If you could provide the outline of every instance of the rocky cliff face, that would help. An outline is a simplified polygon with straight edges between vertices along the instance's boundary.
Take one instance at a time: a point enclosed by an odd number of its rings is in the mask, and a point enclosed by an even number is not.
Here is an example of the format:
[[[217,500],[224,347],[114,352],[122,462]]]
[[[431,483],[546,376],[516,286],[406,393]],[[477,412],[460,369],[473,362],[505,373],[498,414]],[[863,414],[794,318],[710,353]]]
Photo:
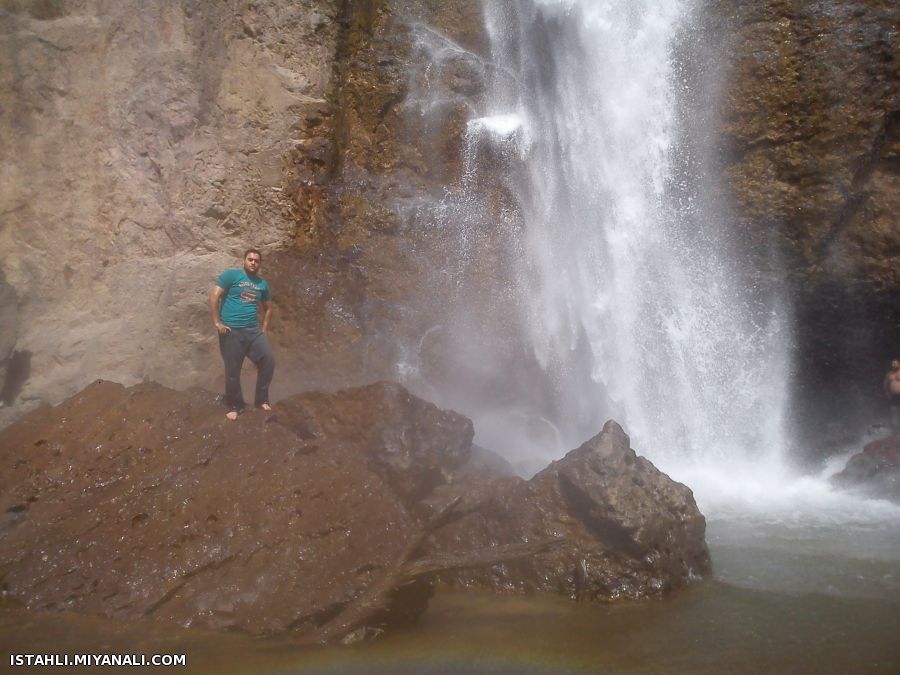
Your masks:
[[[275,329],[283,331],[280,374],[309,386],[326,386],[382,378],[403,379],[410,346],[418,348],[430,328],[444,320],[451,292],[444,269],[452,265],[459,252],[446,249],[446,240],[422,214],[450,190],[459,190],[465,122],[482,88],[479,74],[467,68],[467,56],[486,48],[479,0],[406,0],[402,1],[374,0],[344,4],[334,64],[333,87],[327,108],[308,126],[311,139],[291,156],[299,177],[288,187],[301,215],[293,244],[275,257],[269,271],[276,286],[286,290],[278,310],[286,321]],[[436,41],[448,52],[446,68],[429,69],[423,50]],[[437,114],[431,107],[435,91],[441,92]]]
[[[337,3],[312,1],[264,3],[242,2],[79,2],[11,0],[0,3],[0,160],[4,179],[0,183],[0,268],[8,285],[0,284],[3,346],[12,341],[15,353],[30,356],[30,367],[14,384],[18,410],[42,400],[57,401],[100,375],[130,383],[150,378],[181,386],[208,382],[217,356],[203,307],[207,290],[220,270],[236,264],[242,250],[254,244],[269,249],[287,246],[293,239],[299,213],[285,187],[296,171],[286,159],[304,139],[300,121],[323,105],[331,80],[337,27]]]
[[[42,401],[56,402],[98,376],[130,383],[150,378],[174,386],[219,386],[220,366],[204,303],[208,288],[221,269],[238,265],[241,250],[258,245],[267,252],[263,270],[275,290],[274,338],[280,349],[276,396],[306,388],[394,376],[399,337],[420,334],[423,319],[408,298],[420,299],[426,261],[413,259],[418,234],[409,231],[409,208],[423,192],[438,193],[458,175],[461,105],[438,148],[429,146],[406,114],[416,31],[427,25],[447,28],[447,36],[472,43],[483,38],[478,0],[451,2],[296,2],[162,3],[149,8],[137,3],[10,1],[0,5],[4,91],[2,142],[5,179],[1,191],[0,269],[8,282],[0,296],[4,322],[4,364],[17,355],[1,416],[6,422]],[[445,163],[429,161],[436,152],[458,158]],[[476,86],[457,76],[456,88]]]
[[[796,321],[798,412],[823,429],[823,420],[879,417],[883,411],[876,403],[882,374],[900,343],[900,124],[900,5],[879,0],[832,0],[816,2],[777,0],[755,3],[714,0],[709,3],[706,34],[720,56],[719,130],[710,138],[719,151],[718,168],[738,232],[758,268],[762,284],[785,273]]]
[[[219,387],[220,367],[204,304],[205,292],[217,273],[250,244],[266,248],[264,271],[276,293],[275,335],[280,361],[275,394],[401,375],[403,367],[446,368],[440,330],[454,283],[446,271],[459,254],[421,215],[426,204],[439,204],[445,190],[460,190],[464,123],[481,94],[486,42],[478,0],[401,0],[193,3],[70,3],[51,0],[5,0],[0,6],[2,184],[0,188],[0,316],[4,317],[0,353],[7,372],[2,421],[43,400],[56,402],[98,376],[129,383],[150,378],[175,386]],[[799,412],[868,405],[877,393],[881,362],[900,341],[898,254],[898,5],[880,0],[831,0],[818,2],[709,0],[685,50],[703,50],[702,78],[714,71],[704,123],[713,152],[709,171],[723,178],[717,196],[762,288],[786,282],[797,321]],[[477,290],[472,323],[505,323],[503,231],[474,241],[467,275]],[[519,364],[515,376],[527,378],[527,355],[500,339],[493,360]],[[477,186],[486,209],[497,215],[508,206],[498,186]],[[456,363],[471,381],[483,364]],[[460,373],[436,373],[446,382]]]

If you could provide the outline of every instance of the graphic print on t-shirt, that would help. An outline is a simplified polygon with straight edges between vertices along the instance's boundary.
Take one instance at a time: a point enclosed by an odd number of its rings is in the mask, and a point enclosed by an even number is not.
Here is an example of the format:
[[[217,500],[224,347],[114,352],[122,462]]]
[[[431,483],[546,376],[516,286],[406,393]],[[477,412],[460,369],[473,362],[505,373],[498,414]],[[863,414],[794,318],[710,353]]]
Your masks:
[[[243,270],[231,269],[222,273],[216,284],[226,292],[220,310],[220,317],[225,325],[233,328],[258,327],[257,309],[259,301],[270,301],[270,295],[267,282],[259,277],[249,277]]]

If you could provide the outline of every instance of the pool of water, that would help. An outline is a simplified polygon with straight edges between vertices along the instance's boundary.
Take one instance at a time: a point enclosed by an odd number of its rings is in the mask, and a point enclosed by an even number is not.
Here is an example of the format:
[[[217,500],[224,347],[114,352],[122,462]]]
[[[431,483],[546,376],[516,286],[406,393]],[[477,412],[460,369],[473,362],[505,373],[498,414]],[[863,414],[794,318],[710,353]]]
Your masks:
[[[418,625],[375,642],[348,647],[317,649],[301,648],[284,638],[264,639],[164,628],[151,624],[120,625],[106,620],[69,615],[34,614],[15,607],[0,607],[0,638],[5,666],[11,653],[184,653],[189,667],[178,671],[205,673],[431,673],[706,673],[813,672],[817,673],[900,672],[900,522],[885,521],[850,527],[796,526],[750,519],[710,519],[709,537],[716,577],[660,601],[618,605],[579,605],[557,597],[499,598],[486,593],[441,591]]]
[[[672,475],[695,488],[698,504],[708,519],[707,539],[713,560],[714,577],[661,600],[615,605],[577,604],[556,596],[498,597],[487,593],[440,590],[417,625],[376,641],[347,647],[305,648],[284,637],[257,639],[242,635],[171,629],[150,623],[126,624],[70,614],[39,614],[0,604],[0,664],[8,665],[10,653],[186,654],[189,667],[178,672],[254,674],[521,673],[900,673],[900,505],[833,490],[827,479],[833,467],[816,476],[797,475],[758,465],[716,473],[714,465],[673,468]]]

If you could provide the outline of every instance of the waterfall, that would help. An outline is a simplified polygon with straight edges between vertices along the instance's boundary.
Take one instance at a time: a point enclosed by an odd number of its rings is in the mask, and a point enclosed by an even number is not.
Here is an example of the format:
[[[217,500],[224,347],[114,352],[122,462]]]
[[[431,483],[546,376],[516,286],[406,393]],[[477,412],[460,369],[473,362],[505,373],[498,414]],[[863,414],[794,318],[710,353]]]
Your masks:
[[[702,146],[686,137],[682,108],[696,94],[676,53],[678,44],[690,46],[694,0],[485,0],[484,9],[491,50],[489,65],[477,60],[487,88],[468,119],[464,185],[458,197],[434,212],[446,235],[449,221],[466,224],[455,229],[461,258],[471,257],[480,230],[492,225],[472,193],[493,177],[497,162],[481,162],[487,151],[504,159],[503,186],[511,197],[514,227],[511,302],[517,307],[519,336],[547,376],[553,419],[541,415],[538,423],[553,431],[557,455],[598,430],[606,418],[615,418],[627,429],[636,448],[662,464],[698,460],[776,461],[783,448],[788,375],[786,311],[776,299],[754,287],[730,238],[727,211],[706,197],[713,177],[703,170]],[[435,64],[435,53],[461,55],[429,33],[426,48]]]
[[[441,298],[440,317],[411,348],[406,383],[444,405],[468,414],[475,422],[476,442],[503,453],[526,476],[588,439],[611,417],[623,424],[636,451],[693,490],[710,527],[707,537],[727,579],[742,586],[776,588],[812,573],[812,588],[838,587],[860,573],[840,571],[836,561],[872,557],[872,587],[895,589],[893,578],[878,571],[879,560],[896,561],[899,549],[897,505],[836,489],[828,481],[850,454],[833,458],[818,474],[805,474],[791,465],[789,411],[791,308],[774,283],[761,288],[720,194],[727,193],[709,158],[715,118],[715,70],[703,71],[718,55],[703,54],[700,0],[482,0],[491,52],[475,54],[425,26],[415,28],[418,69],[409,110],[435,127],[455,113],[466,117],[462,177],[440,196],[418,202],[415,220],[439,252],[429,262],[438,273],[428,299]],[[436,353],[446,362],[428,369]],[[468,85],[478,76],[485,88]]]

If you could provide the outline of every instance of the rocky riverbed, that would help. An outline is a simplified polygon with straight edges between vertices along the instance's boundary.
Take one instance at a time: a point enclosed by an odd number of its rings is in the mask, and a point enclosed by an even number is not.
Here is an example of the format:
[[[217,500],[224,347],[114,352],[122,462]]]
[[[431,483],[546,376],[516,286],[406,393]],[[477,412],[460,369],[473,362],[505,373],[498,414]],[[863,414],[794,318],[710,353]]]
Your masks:
[[[231,424],[212,394],[198,389],[182,393],[151,383],[129,387],[100,380],[58,406],[38,409],[0,433],[0,533],[0,581],[5,597],[38,611],[68,610],[126,621],[149,618],[169,624],[265,634],[286,633],[308,642],[348,641],[370,636],[418,617],[427,605],[436,578],[457,586],[489,587],[498,592],[550,591],[576,599],[610,600],[656,596],[710,574],[710,560],[704,539],[705,523],[688,488],[669,479],[631,449],[626,435],[616,423],[530,480],[503,475],[472,449],[473,428],[469,419],[416,398],[397,384],[382,383],[330,393],[307,393],[281,401],[272,412],[250,411]]]

